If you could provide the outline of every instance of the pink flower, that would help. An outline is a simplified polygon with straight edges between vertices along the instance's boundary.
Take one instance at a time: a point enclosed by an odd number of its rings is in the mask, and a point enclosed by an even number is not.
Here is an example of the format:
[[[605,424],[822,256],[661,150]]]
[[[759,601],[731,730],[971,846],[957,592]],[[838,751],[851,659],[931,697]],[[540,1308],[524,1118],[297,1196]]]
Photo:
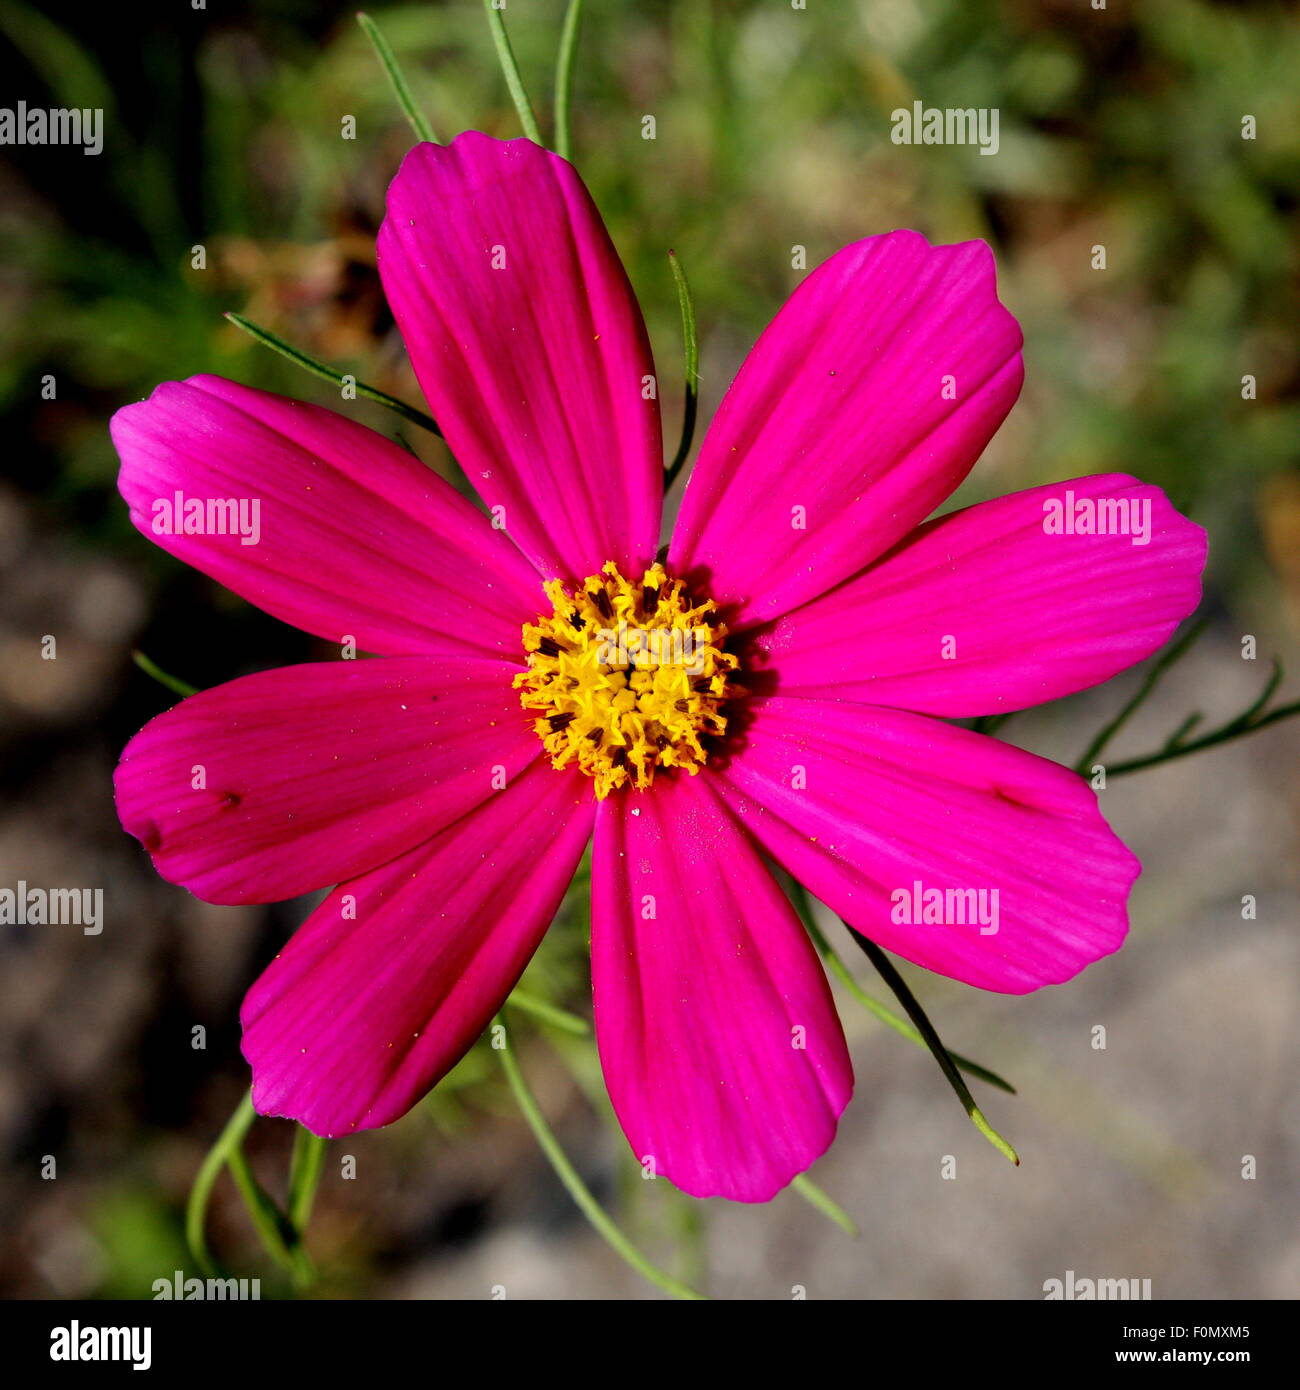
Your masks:
[[[248,993],[242,1016],[257,1108],[332,1136],[395,1121],[444,1075],[478,1036],[528,963],[588,842],[593,841],[592,965],[596,1032],[610,1096],[635,1154],[690,1194],[765,1201],[827,1149],[852,1088],[850,1060],[820,961],[763,857],[780,864],[863,934],[921,966],[986,989],[1017,993],[1063,981],[1121,945],[1137,861],[1108,828],[1085,781],[1058,765],[944,720],[1022,708],[1095,685],[1155,651],[1198,602],[1206,538],[1156,490],[1119,473],[1037,488],[925,522],[966,476],[1022,385],[1021,331],[997,298],[991,253],[981,242],[936,247],[906,230],[852,244],[808,276],[750,353],[704,441],[661,569],[662,450],[652,357],[635,298],[590,197],[569,164],[529,143],[471,134],[411,150],[392,186],[378,250],[383,281],[426,398],[490,517],[394,444],[334,413],[207,376],[166,384],[113,419],[122,493],[140,532],[281,620],[386,659],[305,665],[253,675],[182,701],[130,741],[116,776],[120,817],[165,877],[213,903],[262,903],[337,885]],[[692,660],[620,667],[595,652],[600,618],[637,632],[692,634]],[[997,893],[997,920],[911,921],[912,892]],[[229,499],[260,503],[260,536],[233,534]]]

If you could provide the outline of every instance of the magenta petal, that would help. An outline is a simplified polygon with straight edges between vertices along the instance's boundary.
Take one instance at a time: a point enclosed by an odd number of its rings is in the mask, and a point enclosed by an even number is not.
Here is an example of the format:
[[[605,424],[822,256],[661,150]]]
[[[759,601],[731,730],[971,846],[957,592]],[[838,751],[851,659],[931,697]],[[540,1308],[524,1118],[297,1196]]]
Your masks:
[[[770,619],[824,593],[878,557],[934,510],[961,482],[1011,407],[1022,384],[1020,327],[997,299],[992,254],[983,242],[936,247],[914,232],[898,231],[850,245],[806,278],[761,337],[720,405],[688,485],[672,541],[669,562],[677,573],[693,572],[716,600],[740,605],[740,622]]]
[[[661,778],[649,793],[618,795],[600,803],[593,853],[592,967],[597,1038],[610,1099],[638,1160],[689,1194],[766,1201],[826,1151],[852,1090],[852,1072],[839,1020],[820,963],[804,929],[748,839],[706,784],[706,776]]]
[[[851,925],[882,946],[928,969],[986,989],[1017,994],[1064,981],[1122,944],[1127,928],[1125,902],[1141,866],[1101,818],[1096,796],[1082,779],[1063,767],[988,737],[917,715],[853,704],[779,697],[755,702],[748,743],[724,775],[730,803],[765,850]],[[941,921],[925,921],[924,895],[929,889],[963,894]]]
[[[494,795],[493,782],[518,772],[541,751],[510,686],[515,668],[502,662],[471,658],[451,665],[419,656],[294,666],[251,675],[191,697],[153,720],[126,746],[115,776],[118,813],[124,827],[149,850],[159,874],[211,902],[234,903],[276,901],[339,882],[395,857]]]
[[[579,581],[613,559],[626,574],[640,574],[658,547],[662,485],[662,446],[652,358],[639,307],[595,206],[571,164],[525,140],[503,142],[469,131],[445,147],[422,143],[409,152],[389,190],[387,214],[377,243],[381,278],[424,392],[455,456],[509,533],[545,576]]]
[[[149,539],[272,615],[317,636],[341,644],[350,636],[359,650],[384,654],[519,655],[522,623],[533,620],[545,601],[531,567],[473,506],[421,462],[381,436],[332,412],[208,375],[160,385],[148,400],[119,410],[112,421],[112,437],[123,462],[118,483],[136,528]],[[247,545],[240,534],[166,534],[158,529],[174,520],[178,492],[183,516],[188,499],[207,503],[243,500],[250,524],[256,500],[257,537]]]
[[[389,864],[337,888],[303,925],[251,989],[242,1008],[243,1051],[253,1070],[253,1101],[260,1113],[295,1118],[317,1134],[334,1135],[384,1125],[400,1117],[458,1061],[498,1009],[528,962],[557,909],[589,837],[593,818],[590,782],[579,774],[560,774],[539,761],[479,809]]]
[[[1199,602],[1206,549],[1205,531],[1176,512],[1160,490],[1123,475],[1104,475],[1053,484],[984,503],[929,523],[861,575],[777,621],[760,639],[766,661],[777,673],[781,693],[812,697],[826,695],[956,718],[1019,709],[1096,685],[1156,651]],[[1082,524],[1088,506],[1112,508],[1103,517],[1129,519],[1147,534],[1063,534],[1044,530],[1068,501]]]

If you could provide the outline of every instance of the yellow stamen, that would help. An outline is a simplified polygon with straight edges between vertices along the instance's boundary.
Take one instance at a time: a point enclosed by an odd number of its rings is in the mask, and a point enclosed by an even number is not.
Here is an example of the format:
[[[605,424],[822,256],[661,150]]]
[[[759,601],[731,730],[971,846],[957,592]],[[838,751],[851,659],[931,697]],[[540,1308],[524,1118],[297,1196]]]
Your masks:
[[[657,563],[636,583],[629,582],[611,561],[571,594],[558,579],[544,585],[555,612],[522,629],[529,669],[514,678],[525,709],[540,713],[533,725],[557,770],[575,764],[595,780],[598,799],[624,786],[647,789],[659,768],[679,768],[694,776],[707,760],[706,738],[721,737],[727,726],[722,704],[742,692],[727,681],[739,660],[722,648],[727,632],[711,600],[694,601],[680,580],[671,579]]]

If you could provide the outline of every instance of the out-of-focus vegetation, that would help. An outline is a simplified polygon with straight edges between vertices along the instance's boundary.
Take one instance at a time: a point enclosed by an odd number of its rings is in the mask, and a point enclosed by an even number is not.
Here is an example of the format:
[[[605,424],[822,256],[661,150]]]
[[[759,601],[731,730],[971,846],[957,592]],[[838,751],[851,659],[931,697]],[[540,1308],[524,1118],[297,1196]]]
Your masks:
[[[1289,5],[1178,0],[1055,0],[807,0],[590,0],[582,29],[574,99],[575,155],[639,291],[665,384],[680,379],[680,331],[667,251],[676,249],[692,282],[702,337],[702,427],[750,343],[804,273],[791,264],[801,246],[809,267],[858,237],[909,225],[942,242],[985,236],[996,250],[1004,296],[1026,330],[1026,394],[962,495],[972,499],[1067,476],[1119,469],[1156,483],[1211,529],[1212,603],[1243,607],[1264,644],[1280,632],[1278,584],[1300,615],[1300,266],[1300,27]],[[131,10],[0,0],[0,35],[10,47],[6,101],[105,109],[105,152],[9,147],[0,163],[0,408],[5,413],[5,507],[74,556],[104,556],[136,577],[148,599],[134,634],[161,664],[201,685],[321,650],[193,576],[135,536],[116,497],[107,417],[163,380],[206,370],[343,409],[394,436],[401,423],[377,406],[350,402],[247,339],[221,313],[237,310],[313,354],[413,403],[420,399],[378,285],[373,244],[387,183],[412,138],[349,7],[292,0]],[[99,1275],[67,1279],[70,1290],[130,1295],[182,1262],[178,1206],[197,1157],[239,1092],[233,1035],[213,1037],[218,1083],[191,1057],[181,1066],[150,1050],[169,1006],[160,1005],[103,1060],[119,1099],[96,1123],[128,1126],[113,1179],[96,1187],[85,1237],[100,1253]],[[478,0],[373,9],[440,139],[467,128],[519,133]],[[509,1107],[493,1058],[478,1048],[395,1139],[398,1173],[434,1134],[439,1144]],[[912,104],[999,109],[1000,150],[892,145],[890,112]],[[510,0],[505,17],[545,134],[563,0]],[[126,639],[105,658],[98,755],[111,752],[167,700],[125,665]],[[359,1261],[336,1276],[337,1292],[373,1287],[364,1228],[376,1198],[327,1205],[319,1238],[325,1259]],[[545,947],[532,976],[549,997],[580,999],[585,988],[580,910],[570,904],[568,929]],[[401,1256],[474,1223],[450,1198],[441,1228],[393,1189],[385,1237]],[[10,1126],[24,1155],[78,1127],[55,1110],[15,1114]],[[66,723],[28,705],[45,756],[80,750],[77,701]],[[233,1006],[253,967],[227,961],[230,987],[208,1006],[233,1029]],[[159,999],[177,984],[155,958],[130,967],[156,973]],[[441,468],[438,444],[405,431],[408,443]],[[19,798],[33,790],[22,758],[9,784]],[[582,1087],[599,1103],[599,1079],[577,1060]],[[263,921],[259,960],[284,920]],[[664,385],[672,441],[678,394]],[[121,1076],[137,1054],[143,1075]]]
[[[1294,463],[1300,428],[1296,246],[1300,161],[1300,26],[1287,6],[1166,0],[1108,6],[943,0],[846,0],[796,9],[781,0],[613,0],[587,6],[576,80],[576,154],[642,297],[666,378],[678,361],[676,313],[666,251],[676,247],[691,277],[705,340],[704,403],[718,397],[741,354],[802,274],[790,266],[795,245],[814,263],[847,241],[896,226],[915,226],[937,240],[989,237],[1028,341],[1026,398],[981,490],[1118,467],[1164,485],[1184,506],[1207,502],[1247,514],[1265,479]],[[133,18],[127,43],[116,14],[79,10],[74,21],[3,0],[0,27],[27,61],[27,99],[106,108],[106,151],[13,149],[3,223],[3,400],[25,485],[124,538],[104,417],[163,379],[206,369],[323,400],[331,394],[245,341],[220,312],[240,310],[328,360],[414,393],[374,275],[372,240],[386,185],[410,137],[350,10],[286,1]],[[465,0],[374,11],[441,138],[468,127],[517,134],[479,4]],[[934,107],[998,107],[1002,145],[994,158],[969,148],[892,145],[889,112],[918,99]],[[562,0],[512,0],[507,13],[515,49],[539,110],[549,102]],[[1215,557],[1221,574],[1236,576],[1258,551],[1247,524]],[[44,374],[58,378],[58,403],[40,401]],[[1257,378],[1257,399],[1241,400],[1243,375]],[[344,117],[356,117],[356,139],[341,138]],[[1106,270],[1092,268],[1096,245],[1106,247]]]

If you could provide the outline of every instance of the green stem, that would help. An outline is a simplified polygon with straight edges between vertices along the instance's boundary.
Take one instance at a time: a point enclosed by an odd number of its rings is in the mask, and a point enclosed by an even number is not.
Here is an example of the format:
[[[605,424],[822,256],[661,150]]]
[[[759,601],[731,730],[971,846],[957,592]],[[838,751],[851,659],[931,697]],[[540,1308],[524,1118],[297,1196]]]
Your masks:
[[[1180,638],[1169,646],[1149,669],[1139,688],[1113,719],[1101,729],[1076,764],[1074,770],[1081,775],[1088,775],[1095,761],[1114,737],[1150,695],[1163,676],[1186,652],[1201,634],[1207,624],[1204,619],[1189,626]]]
[[[197,688],[167,673],[142,652],[138,650],[132,650],[132,660],[139,668],[170,691],[183,697],[188,697],[198,693]]]
[[[961,1075],[934,1028],[902,977],[879,947],[845,923],[853,938],[867,955],[919,1030],[936,1061],[976,1127],[996,1149],[1017,1166],[1021,1163],[1015,1149],[989,1123],[974,1100]]]
[[[1300,700],[1277,708],[1243,726],[1237,719],[1195,740],[1148,755],[1107,767],[1107,776],[1111,778],[1161,764],[1233,740],[1300,713]]]
[[[679,1300],[702,1300],[704,1296],[656,1266],[635,1247],[595,1199],[558,1143],[524,1078],[508,1042],[508,1034],[502,1017],[498,1016],[494,1025],[500,1028],[501,1045],[498,1050],[507,1080],[523,1115],[556,1174],[576,1204],[599,1234],[627,1264],[656,1286]]]
[[[796,882],[791,884],[791,896],[815,945],[825,960],[828,970],[840,981],[855,1000],[880,1021],[917,1046],[928,1048],[927,1040],[911,1024],[865,991],[833,948],[814,920],[806,891]],[[997,1073],[955,1052],[948,1052],[949,1056],[957,1067],[968,1074],[1013,1095],[1017,1090]]]
[[[213,1188],[232,1150],[238,1148],[253,1122],[256,1113],[249,1093],[245,1096],[204,1159],[193,1182],[187,1202],[185,1228],[188,1249],[204,1277],[218,1277],[219,1269],[212,1257],[206,1239],[206,1216]]]
[[[1178,748],[1190,733],[1203,719],[1203,714],[1199,712],[1194,712],[1183,721],[1168,738],[1162,748],[1161,752],[1169,752]]]
[[[322,1172],[327,1141],[300,1125],[295,1134],[288,1185],[287,1212],[290,1223],[301,1241],[309,1223]]]
[[[1256,716],[1262,712],[1283,680],[1283,669],[1280,661],[1275,658],[1272,663],[1272,669],[1269,677],[1260,693],[1248,708],[1223,728],[1246,728],[1251,726]]]
[[[799,1174],[792,1181],[790,1186],[815,1208],[820,1211],[851,1236],[857,1237],[860,1233],[856,1225],[838,1204],[804,1174]]]
[[[664,493],[670,490],[684,465],[692,444],[698,407],[698,370],[699,356],[697,326],[693,301],[688,282],[676,253],[670,250],[669,259],[676,286],[682,322],[685,360],[684,410],[681,436],[676,454],[666,470]]]
[[[294,1265],[291,1249],[293,1241],[286,1219],[258,1181],[242,1149],[237,1145],[226,1155],[226,1162],[250,1217],[266,1252],[277,1262],[292,1272]]]
[[[591,1026],[582,1017],[562,1009],[518,987],[507,998],[506,1003],[574,1036],[590,1036]]]
[[[225,312],[224,317],[263,345],[275,351],[317,377],[341,387],[345,386],[344,375],[303,351],[292,346],[267,330],[234,312]],[[436,422],[425,413],[386,393],[359,381],[354,381],[354,389],[358,396],[385,406],[409,421],[441,437],[442,432]]]
[[[356,18],[373,47],[384,70],[396,99],[403,110],[418,139],[424,142],[439,143],[427,119],[418,108],[390,45],[372,19],[366,13],[358,13]]]
[[[554,106],[556,141],[556,152],[567,161],[572,159],[571,105],[572,99],[572,76],[582,13],[582,0],[569,0],[562,29],[557,61]]]
[[[218,1270],[207,1245],[205,1231],[207,1210],[212,1190],[223,1166],[228,1168],[261,1241],[268,1254],[288,1271],[298,1287],[307,1287],[315,1277],[314,1267],[296,1232],[282,1212],[257,1181],[241,1146],[256,1116],[250,1093],[245,1096],[201,1165],[190,1192],[186,1214],[186,1240],[192,1255],[206,1277],[216,1277]]]
[[[536,119],[521,78],[505,26],[502,12],[494,6],[493,0],[484,0],[485,10],[500,64],[512,99],[525,135],[540,147],[544,144]]]

